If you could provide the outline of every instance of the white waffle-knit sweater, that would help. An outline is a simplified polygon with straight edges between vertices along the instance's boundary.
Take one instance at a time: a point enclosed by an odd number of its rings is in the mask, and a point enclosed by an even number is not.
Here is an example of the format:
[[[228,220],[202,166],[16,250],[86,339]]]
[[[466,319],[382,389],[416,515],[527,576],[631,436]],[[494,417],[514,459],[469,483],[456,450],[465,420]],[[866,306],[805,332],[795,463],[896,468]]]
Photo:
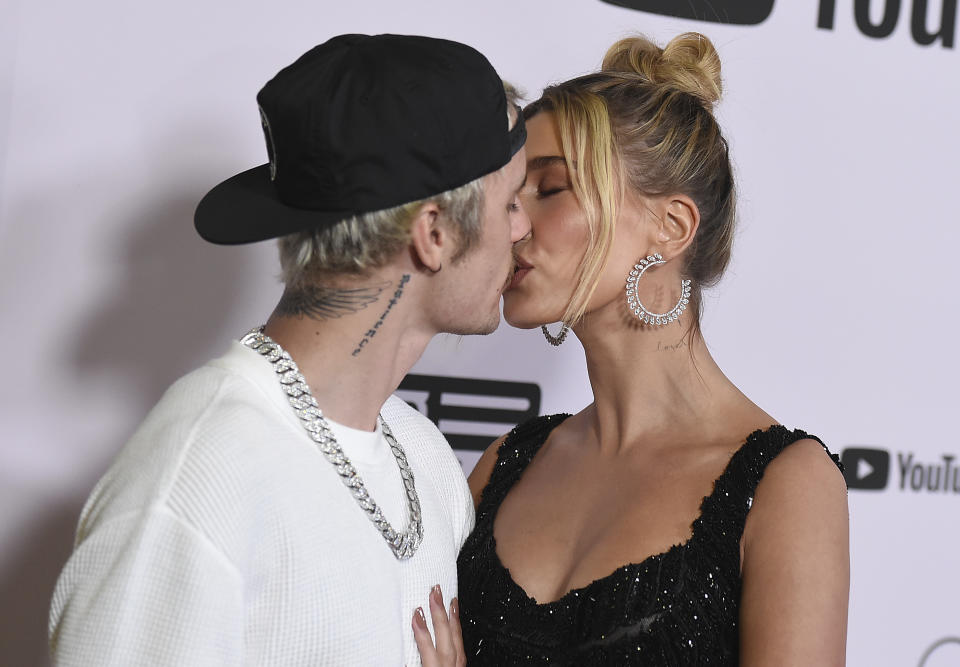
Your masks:
[[[423,513],[424,540],[411,560],[398,561],[330,464],[307,435],[290,406],[268,361],[236,341],[226,355],[183,377],[169,389],[97,485],[81,513],[74,551],[57,582],[50,613],[50,649],[56,665],[138,666],[187,665],[417,665],[420,661],[411,630],[412,613],[419,605],[429,615],[428,592],[439,582],[447,604],[456,591],[456,557],[475,520],[470,495],[457,459],[435,425],[394,395],[382,408],[382,415],[407,453]],[[331,423],[336,437],[393,527],[403,530],[408,524],[408,511],[397,465],[379,429],[372,434]]]

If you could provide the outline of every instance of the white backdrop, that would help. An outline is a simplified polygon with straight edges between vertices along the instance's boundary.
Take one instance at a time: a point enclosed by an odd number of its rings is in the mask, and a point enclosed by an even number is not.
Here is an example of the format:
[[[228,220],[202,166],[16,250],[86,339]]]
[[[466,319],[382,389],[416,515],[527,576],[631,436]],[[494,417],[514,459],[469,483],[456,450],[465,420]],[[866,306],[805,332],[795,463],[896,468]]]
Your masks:
[[[0,665],[45,664],[46,614],[53,583],[67,556],[81,503],[118,448],[171,380],[224,349],[226,342],[265,318],[279,294],[274,247],[218,248],[203,244],[192,232],[192,208],[209,185],[266,159],[253,95],[272,74],[311,46],[341,32],[419,33],[465,41],[485,52],[501,74],[535,95],[545,83],[595,69],[608,44],[629,31],[642,31],[662,42],[682,30],[702,30],[718,45],[727,89],[719,110],[739,177],[741,223],[731,271],[708,299],[704,331],[717,360],[741,389],[784,423],[818,433],[838,453],[846,449],[854,485],[884,487],[850,491],[853,569],[848,652],[850,665],[919,665],[927,652],[926,667],[960,664],[960,579],[957,575],[960,442],[951,427],[960,357],[951,341],[959,319],[951,269],[960,241],[956,208],[960,152],[960,56],[950,36],[921,47],[910,31],[911,13],[925,2],[837,0],[832,30],[816,26],[829,0],[780,1],[760,26],[738,26],[671,18],[588,0],[498,0],[443,2],[249,2],[6,0],[0,11],[0,309],[4,352],[0,391]],[[517,381],[540,385],[540,412],[576,411],[591,400],[577,341],[553,350],[538,334],[503,327],[489,338],[437,339],[413,372],[448,377]],[[957,0],[933,0],[925,24],[935,33],[945,7],[953,29]],[[463,423],[442,429],[494,436],[510,424]],[[888,38],[868,37],[866,23],[880,24],[888,5],[896,21]]]

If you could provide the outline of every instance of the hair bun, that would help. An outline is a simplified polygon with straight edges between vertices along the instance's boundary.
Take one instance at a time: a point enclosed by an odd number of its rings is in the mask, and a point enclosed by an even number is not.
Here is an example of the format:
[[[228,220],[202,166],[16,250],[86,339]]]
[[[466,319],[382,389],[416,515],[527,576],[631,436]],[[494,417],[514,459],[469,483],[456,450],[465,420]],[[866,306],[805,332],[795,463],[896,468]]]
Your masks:
[[[645,37],[638,36],[622,39],[611,46],[603,59],[602,71],[634,73],[653,83],[672,87],[695,96],[710,110],[721,97],[722,89],[720,60],[715,48],[708,38],[697,32],[688,32],[676,36],[662,49]]]

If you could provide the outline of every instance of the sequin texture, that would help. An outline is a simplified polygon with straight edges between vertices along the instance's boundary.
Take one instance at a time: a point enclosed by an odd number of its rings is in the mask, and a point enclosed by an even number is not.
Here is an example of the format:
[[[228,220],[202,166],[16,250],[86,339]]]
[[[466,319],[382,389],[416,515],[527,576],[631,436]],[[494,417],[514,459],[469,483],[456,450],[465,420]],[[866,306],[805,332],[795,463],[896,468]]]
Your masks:
[[[476,527],[466,542],[458,560],[461,619],[468,665],[736,665],[738,661],[738,608],[740,596],[740,539],[757,485],[767,465],[790,443],[813,436],[777,425],[750,435],[715,482],[713,492],[703,500],[689,540],[639,563],[629,564],[550,603],[538,604],[517,585],[496,555],[492,523],[499,505],[548,436],[569,415],[552,415],[531,420],[515,428],[500,447],[496,464],[477,510]],[[839,458],[831,454],[831,458],[840,467]]]

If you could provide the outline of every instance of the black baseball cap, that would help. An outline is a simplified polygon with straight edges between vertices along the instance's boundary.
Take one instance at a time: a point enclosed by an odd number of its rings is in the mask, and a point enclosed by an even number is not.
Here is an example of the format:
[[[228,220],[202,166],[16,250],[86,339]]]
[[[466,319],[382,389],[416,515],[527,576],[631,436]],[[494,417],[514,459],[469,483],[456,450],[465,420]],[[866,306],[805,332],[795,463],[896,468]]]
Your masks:
[[[195,228],[204,239],[217,244],[240,244],[284,236],[295,232],[326,227],[350,216],[380,210],[429,197],[463,185],[504,166],[523,145],[526,135],[521,114],[510,130],[503,81],[485,57],[475,49],[453,41],[419,36],[342,34],[310,50],[268,82],[257,95],[269,162],[241,173],[217,185],[200,201],[195,214]]]

